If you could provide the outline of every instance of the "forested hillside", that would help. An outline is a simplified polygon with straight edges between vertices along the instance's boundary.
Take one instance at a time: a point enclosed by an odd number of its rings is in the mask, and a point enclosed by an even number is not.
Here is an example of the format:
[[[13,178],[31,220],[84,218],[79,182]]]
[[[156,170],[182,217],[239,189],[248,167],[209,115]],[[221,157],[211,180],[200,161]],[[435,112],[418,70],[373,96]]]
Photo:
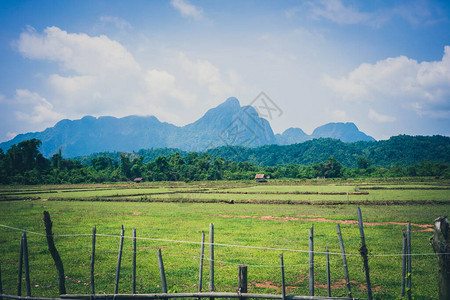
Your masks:
[[[388,140],[373,142],[363,142],[345,143],[339,140],[331,139],[317,139],[308,141],[298,144],[283,146],[277,145],[269,145],[256,148],[230,147],[221,147],[209,150],[207,153],[215,157],[221,157],[224,159],[236,161],[248,161],[260,166],[271,166],[292,164],[309,165],[325,161],[329,157],[333,157],[347,167],[358,167],[358,161],[364,160],[371,165],[379,167],[390,167],[394,165],[406,166],[426,161],[446,163],[450,163],[450,138],[442,136],[413,136],[401,135],[392,137]]]
[[[41,142],[35,139],[27,140],[12,146],[4,153],[0,148],[0,184],[33,184],[92,183],[133,180],[135,178],[141,178],[146,181],[159,181],[226,180],[253,179],[256,173],[263,173],[272,178],[309,178],[388,177],[419,176],[432,176],[450,179],[450,138],[441,136],[423,137],[397,136],[387,141],[346,143],[337,140],[327,139],[312,140],[301,144],[286,146],[273,145],[254,148],[224,147],[212,150],[206,153],[184,152],[169,148],[143,150],[133,153],[103,153],[82,157],[77,160],[64,158],[60,153],[55,154],[49,159],[45,158],[39,150]]]

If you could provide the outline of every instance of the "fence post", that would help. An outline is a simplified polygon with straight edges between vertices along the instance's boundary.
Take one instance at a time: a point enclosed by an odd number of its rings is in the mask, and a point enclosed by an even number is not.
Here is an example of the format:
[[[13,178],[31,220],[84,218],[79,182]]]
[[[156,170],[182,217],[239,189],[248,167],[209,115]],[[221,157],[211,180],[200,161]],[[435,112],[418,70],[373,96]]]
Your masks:
[[[361,244],[360,253],[363,258],[364,267],[366,276],[367,287],[368,291],[368,299],[370,300],[374,299],[372,297],[372,293],[371,286],[369,269],[368,260],[368,251],[365,243],[365,239],[363,225],[362,216],[361,211],[359,207],[357,207],[358,220],[360,232],[361,240]]]
[[[243,264],[240,264],[238,268],[238,282],[239,292],[242,293],[247,293],[248,288],[247,273],[247,265]]]
[[[331,284],[330,267],[329,254],[329,250],[327,246],[326,249],[326,257],[327,275],[327,296],[330,297],[331,297]]]
[[[407,295],[409,300],[413,299],[412,298],[411,289],[412,288],[411,281],[412,272],[411,263],[411,226],[410,221],[407,226],[407,273]]]
[[[64,270],[62,261],[54,243],[54,240],[52,230],[52,223],[49,212],[44,211],[44,222],[48,247],[53,259],[58,273],[59,295],[66,294],[65,281]]]
[[[26,232],[24,232],[22,237],[23,239],[23,244],[24,264],[25,273],[26,287],[26,291],[27,297],[31,297],[31,291],[30,278],[29,263],[28,252],[27,239]]]
[[[406,270],[406,266],[407,258],[406,254],[407,246],[407,238],[405,233],[403,233],[403,237],[402,254],[402,269],[401,288],[401,298],[402,300],[405,295],[405,286]]]
[[[205,235],[204,231],[202,231],[201,244],[200,259],[199,274],[198,291],[200,293],[202,289],[202,285],[203,275],[202,277],[203,271],[203,265],[204,253],[204,249]]]
[[[132,294],[136,294],[136,253],[137,249],[136,244],[136,227],[134,227],[133,230],[133,246],[132,253],[133,251],[132,262]]]
[[[1,271],[1,262],[0,264],[0,294],[3,294],[2,282]],[[3,300],[3,297],[0,296],[0,300]]]
[[[159,265],[161,282],[162,290],[163,293],[167,293],[167,287],[165,273],[162,256],[161,251],[161,249],[158,249],[158,263]]]
[[[124,232],[124,227],[122,224],[120,241],[119,248],[118,259],[116,272],[116,276],[115,285],[114,294],[117,294],[118,293],[119,281],[121,265],[122,252],[123,248]]]
[[[441,300],[450,298],[450,284],[449,286],[450,278],[450,227],[447,217],[438,217],[434,222],[434,232],[433,236],[430,240],[432,246],[436,255],[438,261],[439,267],[439,299]]]
[[[213,223],[210,223],[209,241],[209,245],[210,267],[210,281],[209,290],[210,292],[214,292],[214,227]],[[210,299],[214,299],[212,296]]]
[[[340,226],[341,225],[337,224],[337,232],[339,240],[341,252],[342,254],[343,264],[346,282],[347,292],[349,298],[353,298],[352,296],[351,287],[348,270],[347,265],[346,257],[343,240],[341,232]]]
[[[282,283],[282,300],[285,300],[286,296],[285,281],[284,267],[283,254],[280,254],[281,269]]]
[[[24,242],[23,235],[24,234],[23,232],[20,242],[20,255],[19,259],[18,276],[18,296],[21,296],[22,278],[23,257]]]
[[[310,296],[314,296],[314,254],[313,235],[313,225],[309,230],[309,294]]]
[[[94,271],[95,261],[95,253],[96,235],[96,226],[93,227],[92,238],[92,243],[91,262],[90,276],[91,278],[91,294],[94,295],[95,293]]]

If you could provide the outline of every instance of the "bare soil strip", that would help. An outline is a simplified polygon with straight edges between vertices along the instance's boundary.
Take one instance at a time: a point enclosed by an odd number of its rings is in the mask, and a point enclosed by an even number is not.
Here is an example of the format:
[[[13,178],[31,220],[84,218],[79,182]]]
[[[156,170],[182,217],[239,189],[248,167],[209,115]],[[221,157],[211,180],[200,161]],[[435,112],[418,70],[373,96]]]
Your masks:
[[[357,225],[359,221],[353,220],[336,220],[328,219],[318,216],[302,215],[295,217],[287,217],[269,216],[271,215],[265,216],[259,216],[237,215],[226,215],[220,214],[216,216],[227,218],[256,218],[262,220],[267,220],[290,221],[296,221],[305,220],[315,222],[327,222],[343,224],[348,225],[348,224]],[[409,223],[403,222],[364,222],[364,226],[375,226],[392,225],[396,225],[405,226]],[[411,223],[412,226],[418,227],[422,229],[421,231],[433,231],[433,225],[427,225],[421,224]]]

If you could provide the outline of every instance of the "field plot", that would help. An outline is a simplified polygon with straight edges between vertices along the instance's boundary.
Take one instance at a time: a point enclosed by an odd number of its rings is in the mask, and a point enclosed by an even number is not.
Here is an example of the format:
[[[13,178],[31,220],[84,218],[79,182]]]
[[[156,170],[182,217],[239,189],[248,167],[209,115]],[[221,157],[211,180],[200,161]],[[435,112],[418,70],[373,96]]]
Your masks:
[[[97,225],[97,243],[95,276],[97,293],[113,293],[121,224],[125,226],[125,236],[131,237],[132,228],[137,227],[137,293],[161,292],[156,250],[162,249],[169,292],[197,292],[201,232],[205,231],[208,240],[209,223],[215,223],[215,242],[222,245],[215,246],[215,291],[236,291],[238,265],[245,262],[248,266],[249,292],[281,294],[281,279],[278,254],[283,253],[286,266],[287,294],[308,295],[308,229],[314,225],[315,241],[315,281],[316,295],[326,296],[325,256],[322,252],[328,247],[331,253],[332,296],[345,296],[345,281],[335,225],[340,224],[346,249],[353,295],[360,298],[367,298],[362,260],[359,254],[360,241],[355,205],[345,203],[348,191],[350,200],[365,197],[373,202],[400,199],[401,205],[361,205],[364,221],[374,295],[378,299],[398,299],[400,294],[402,251],[402,234],[408,221],[412,222],[412,291],[415,299],[437,298],[437,260],[429,243],[433,219],[450,213],[450,193],[447,182],[396,182],[392,184],[373,182],[313,182],[275,182],[268,185],[257,185],[252,182],[242,182],[133,184],[35,187],[5,187],[1,189],[0,216],[0,226],[0,259],[4,292],[11,294],[17,294],[17,273],[21,232],[10,227],[28,230],[32,296],[58,296],[57,274],[44,237],[43,211],[49,211],[53,221],[53,230],[56,235],[55,242],[64,264],[68,293],[90,293],[90,260],[92,227]],[[238,199],[271,199],[272,196],[285,201],[307,197],[312,201],[340,199],[344,204],[336,205],[316,205],[240,204]],[[132,240],[125,238],[119,293],[131,293],[131,274]],[[218,203],[196,203],[174,201],[183,195],[188,199],[218,199]],[[208,254],[207,249],[204,264],[203,291],[208,291]],[[173,203],[150,202],[153,197],[171,199],[173,195]],[[431,202],[426,205],[418,205],[413,199],[425,199]],[[50,201],[63,198],[76,199],[85,201]],[[234,204],[219,202],[224,200],[235,200]],[[136,202],[124,202],[123,199],[136,199]],[[86,201],[106,199],[117,201]],[[368,191],[368,194],[351,194]]]
[[[269,183],[259,184],[250,181],[240,182],[219,181],[215,182],[186,183],[182,182],[132,184],[128,183],[103,185],[43,186],[31,188],[11,187],[0,188],[0,200],[14,200],[35,199],[58,200],[130,201],[151,202],[197,202],[268,203],[281,204],[285,203],[300,204],[375,204],[379,202],[383,204],[400,203],[424,204],[431,203],[445,203],[450,201],[450,182],[445,180],[435,181],[405,181],[398,180],[390,182],[385,180],[380,182],[375,180],[357,181],[334,181],[312,180],[310,181],[273,181]]]

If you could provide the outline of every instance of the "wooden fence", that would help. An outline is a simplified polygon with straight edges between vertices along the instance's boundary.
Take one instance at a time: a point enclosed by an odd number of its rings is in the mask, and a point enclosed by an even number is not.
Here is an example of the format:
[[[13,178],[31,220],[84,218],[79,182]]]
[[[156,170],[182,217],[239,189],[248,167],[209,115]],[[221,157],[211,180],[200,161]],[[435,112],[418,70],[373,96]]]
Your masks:
[[[122,226],[120,238],[114,290],[114,294],[95,294],[95,274],[96,227],[93,228],[92,237],[92,246],[90,270],[90,276],[91,294],[67,294],[66,290],[63,264],[53,240],[52,223],[49,213],[44,210],[44,222],[48,247],[54,261],[58,273],[59,299],[157,299],[180,298],[211,298],[231,298],[246,299],[250,298],[261,299],[288,299],[297,300],[308,299],[312,300],[331,299],[353,299],[344,244],[339,224],[337,224],[337,232],[341,253],[347,293],[346,297],[333,297],[331,293],[329,252],[327,247],[326,251],[327,297],[314,296],[314,227],[309,228],[309,296],[302,296],[286,295],[283,254],[280,254],[281,284],[281,295],[248,293],[247,265],[238,265],[238,292],[215,292],[214,275],[214,225],[210,223],[209,234],[209,292],[202,292],[203,272],[203,262],[205,246],[205,233],[202,232],[200,255],[198,290],[194,293],[168,293],[162,253],[161,249],[157,251],[161,283],[161,293],[149,294],[136,294],[136,228],[133,229],[132,286],[132,294],[118,294],[119,287],[124,235],[124,227]],[[434,221],[435,231],[431,243],[435,251],[439,265],[439,291],[440,299],[450,299],[450,230],[447,217],[440,217]],[[27,233],[23,231],[20,246],[18,274],[17,296],[3,294],[0,263],[0,299],[48,299],[31,297],[31,290],[28,253]],[[403,240],[401,299],[412,299],[411,280],[411,227],[409,222]],[[357,206],[357,211],[361,242],[359,252],[363,260],[367,290],[367,299],[373,300],[370,277],[370,271],[361,210]],[[25,278],[26,297],[22,297],[22,286],[23,274]]]

